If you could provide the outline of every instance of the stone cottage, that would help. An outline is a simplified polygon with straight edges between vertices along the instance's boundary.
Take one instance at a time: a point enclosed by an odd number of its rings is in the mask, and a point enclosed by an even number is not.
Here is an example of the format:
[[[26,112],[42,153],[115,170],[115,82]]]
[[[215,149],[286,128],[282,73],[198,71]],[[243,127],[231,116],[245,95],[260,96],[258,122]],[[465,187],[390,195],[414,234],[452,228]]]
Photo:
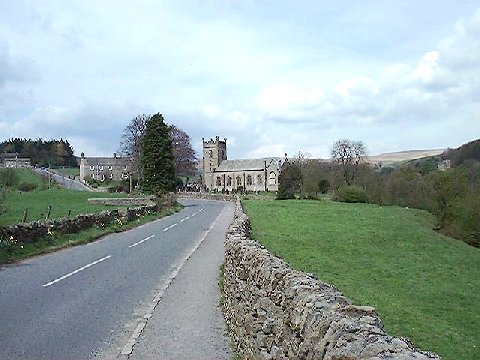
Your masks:
[[[206,140],[202,138],[203,145],[202,180],[203,187],[208,190],[221,191],[243,190],[252,191],[278,191],[278,178],[285,159],[274,157],[255,159],[231,160],[227,160],[227,139],[220,140],[218,136],[214,139]]]
[[[80,162],[80,181],[84,183],[94,180],[102,182],[108,180],[127,180],[132,172],[132,159],[129,157],[119,157],[114,152],[113,157],[85,157],[82,152]]]
[[[31,162],[30,158],[21,158],[18,153],[11,153],[3,152],[5,153],[0,154],[0,167],[11,168],[27,168],[31,167]]]

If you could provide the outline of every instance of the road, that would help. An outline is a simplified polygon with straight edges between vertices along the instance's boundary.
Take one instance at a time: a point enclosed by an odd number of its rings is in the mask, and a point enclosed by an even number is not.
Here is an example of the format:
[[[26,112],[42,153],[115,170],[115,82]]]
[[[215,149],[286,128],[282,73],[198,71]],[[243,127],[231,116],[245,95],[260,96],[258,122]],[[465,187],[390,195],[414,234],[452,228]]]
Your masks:
[[[217,236],[225,236],[226,227],[219,233],[217,227],[233,214],[232,203],[195,200],[183,200],[185,207],[181,212],[123,233],[113,234],[93,243],[64,250],[0,268],[0,359],[90,359],[95,357],[110,358],[119,357],[121,352],[130,351],[139,335],[138,329],[143,320],[152,316],[152,301],[159,301],[174,277],[178,274],[186,260],[208,235],[215,232]]]
[[[62,187],[68,189],[83,191],[92,191],[92,189],[78,181],[73,179],[69,179],[68,176],[55,172],[46,168],[33,168],[33,171],[45,177],[52,176],[50,177]]]

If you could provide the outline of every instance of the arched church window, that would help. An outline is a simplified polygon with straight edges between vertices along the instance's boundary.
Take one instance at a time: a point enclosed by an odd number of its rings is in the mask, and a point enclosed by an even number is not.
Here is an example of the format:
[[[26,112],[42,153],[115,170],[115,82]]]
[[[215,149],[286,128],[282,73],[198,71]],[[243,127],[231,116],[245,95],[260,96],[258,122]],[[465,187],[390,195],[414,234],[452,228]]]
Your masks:
[[[216,186],[221,186],[222,185],[221,182],[221,177],[219,176],[217,177],[216,178]]]
[[[274,172],[270,172],[269,177],[269,185],[276,185],[276,174]]]
[[[232,177],[228,176],[227,179],[227,184],[226,185],[228,186],[232,186]]]
[[[241,178],[242,177],[238,176],[236,178],[236,184],[237,186],[241,186],[242,184]]]
[[[213,151],[211,150],[209,150],[209,156],[212,157],[213,155]]]
[[[246,185],[253,185],[252,177],[251,175],[247,175],[246,181]]]

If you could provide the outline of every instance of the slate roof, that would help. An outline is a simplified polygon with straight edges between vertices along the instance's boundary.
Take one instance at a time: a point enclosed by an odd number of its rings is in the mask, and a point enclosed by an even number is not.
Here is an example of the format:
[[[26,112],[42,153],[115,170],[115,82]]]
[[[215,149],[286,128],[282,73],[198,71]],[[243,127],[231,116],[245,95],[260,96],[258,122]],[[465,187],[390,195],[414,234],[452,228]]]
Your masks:
[[[265,161],[267,165],[267,168],[272,161],[275,165],[276,164],[278,168],[280,166],[278,164],[283,162],[283,158],[262,158],[258,159],[250,159],[230,160],[226,160],[222,161],[218,168],[215,169],[215,172],[224,172],[247,171],[256,171],[265,169]]]
[[[111,157],[85,157],[86,163],[90,165],[129,165],[132,163],[132,159],[129,157],[115,157],[117,158]]]

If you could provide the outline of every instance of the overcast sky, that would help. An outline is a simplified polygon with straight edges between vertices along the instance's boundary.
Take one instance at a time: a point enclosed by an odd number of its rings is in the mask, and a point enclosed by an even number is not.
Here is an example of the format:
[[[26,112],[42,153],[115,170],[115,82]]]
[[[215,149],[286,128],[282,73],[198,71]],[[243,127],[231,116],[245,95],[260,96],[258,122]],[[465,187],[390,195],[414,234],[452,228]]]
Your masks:
[[[454,147],[480,137],[480,8],[478,0],[400,0],[229,1],[223,0],[121,1],[117,0],[47,1],[0,0],[0,142],[12,137],[69,139],[77,156],[83,151],[87,156],[106,156],[118,150],[123,128],[138,114],[162,113],[167,122],[183,129],[190,135],[195,149],[201,151],[201,137],[227,137],[229,158],[248,158],[308,152],[314,157],[328,157],[331,144],[340,137],[364,141],[371,155],[392,151]]]

